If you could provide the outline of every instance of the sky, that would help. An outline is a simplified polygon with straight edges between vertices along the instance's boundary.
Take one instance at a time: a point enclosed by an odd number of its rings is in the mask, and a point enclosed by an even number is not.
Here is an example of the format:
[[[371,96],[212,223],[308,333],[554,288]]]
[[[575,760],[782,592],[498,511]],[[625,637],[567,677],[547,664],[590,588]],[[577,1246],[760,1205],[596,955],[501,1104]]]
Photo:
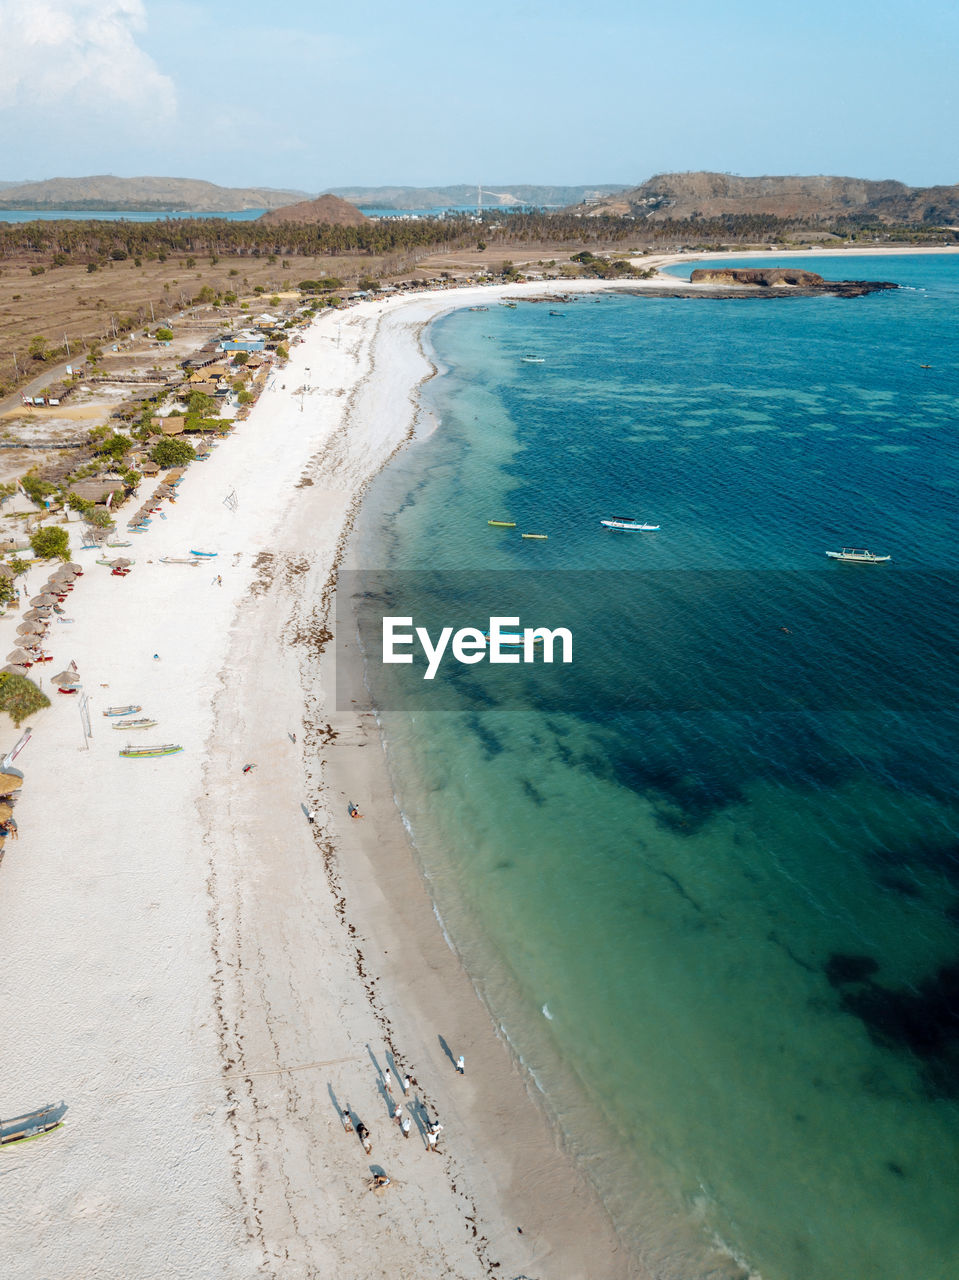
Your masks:
[[[657,173],[703,169],[741,174],[828,174],[900,181],[919,186],[959,183],[955,122],[959,111],[959,6],[951,0],[811,0],[796,6],[769,0],[488,0],[476,5],[434,0],[284,0],[280,5],[246,0],[0,0],[0,180],[103,174],[196,177],[229,186],[270,186],[317,192],[330,187],[469,183],[636,184]]]

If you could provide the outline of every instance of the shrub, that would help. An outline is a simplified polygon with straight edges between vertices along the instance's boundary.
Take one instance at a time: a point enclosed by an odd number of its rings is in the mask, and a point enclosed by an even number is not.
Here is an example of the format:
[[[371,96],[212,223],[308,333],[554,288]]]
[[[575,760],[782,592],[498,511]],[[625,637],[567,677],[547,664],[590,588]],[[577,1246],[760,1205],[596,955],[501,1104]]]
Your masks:
[[[172,329],[165,327],[158,327],[155,332],[155,337],[160,341],[169,341],[173,339],[174,334]]]
[[[0,709],[10,715],[17,727],[30,715],[50,705],[49,700],[36,684],[26,676],[10,673],[0,673]]]
[[[188,442],[172,438],[165,438],[157,443],[151,451],[151,459],[159,466],[163,468],[179,467],[184,465],[196,458],[195,450]]]
[[[58,558],[64,560],[68,559],[69,553],[69,536],[63,528],[48,526],[36,529],[30,537],[30,544],[35,556],[40,559],[51,559]]]

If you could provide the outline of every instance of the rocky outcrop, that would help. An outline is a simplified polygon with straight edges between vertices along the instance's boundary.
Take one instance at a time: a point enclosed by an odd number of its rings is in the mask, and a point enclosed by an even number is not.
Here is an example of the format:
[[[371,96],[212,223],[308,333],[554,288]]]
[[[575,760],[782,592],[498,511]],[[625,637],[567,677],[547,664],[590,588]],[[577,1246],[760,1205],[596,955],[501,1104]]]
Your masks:
[[[690,283],[753,288],[765,292],[800,292],[806,296],[826,293],[834,296],[853,297],[898,287],[895,283],[875,281],[827,281],[820,275],[810,271],[788,267],[750,268],[719,268],[696,268],[690,274]]]
[[[313,200],[303,201],[277,209],[272,210],[262,215],[257,221],[266,224],[298,223],[303,224],[348,225],[358,226],[368,223],[369,219],[354,205],[336,196],[327,194]]]
[[[814,272],[791,268],[774,267],[757,269],[735,268],[701,268],[693,270],[690,277],[691,283],[713,283],[751,285],[762,287],[783,286],[819,287],[825,284],[823,277]]]

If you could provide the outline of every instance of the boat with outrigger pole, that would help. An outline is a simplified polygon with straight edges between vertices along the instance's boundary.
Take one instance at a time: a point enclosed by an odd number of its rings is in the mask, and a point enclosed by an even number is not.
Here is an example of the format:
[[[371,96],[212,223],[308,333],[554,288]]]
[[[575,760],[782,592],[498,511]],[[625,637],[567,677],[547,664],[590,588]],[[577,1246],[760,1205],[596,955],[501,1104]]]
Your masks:
[[[63,1103],[56,1105],[52,1104],[18,1117],[0,1121],[0,1147],[6,1147],[32,1140],[55,1130],[62,1126],[65,1107]]]

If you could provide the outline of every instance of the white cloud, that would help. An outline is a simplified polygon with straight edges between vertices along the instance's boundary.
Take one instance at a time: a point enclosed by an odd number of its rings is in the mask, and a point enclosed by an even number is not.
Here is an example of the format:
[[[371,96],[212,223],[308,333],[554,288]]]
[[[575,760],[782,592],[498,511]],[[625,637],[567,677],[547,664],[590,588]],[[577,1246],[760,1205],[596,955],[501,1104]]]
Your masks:
[[[143,0],[17,0],[0,0],[0,108],[131,110],[137,112],[148,107],[154,115],[167,115],[175,109],[175,88],[171,79],[160,72],[152,58],[139,47],[135,36],[147,26]]]

